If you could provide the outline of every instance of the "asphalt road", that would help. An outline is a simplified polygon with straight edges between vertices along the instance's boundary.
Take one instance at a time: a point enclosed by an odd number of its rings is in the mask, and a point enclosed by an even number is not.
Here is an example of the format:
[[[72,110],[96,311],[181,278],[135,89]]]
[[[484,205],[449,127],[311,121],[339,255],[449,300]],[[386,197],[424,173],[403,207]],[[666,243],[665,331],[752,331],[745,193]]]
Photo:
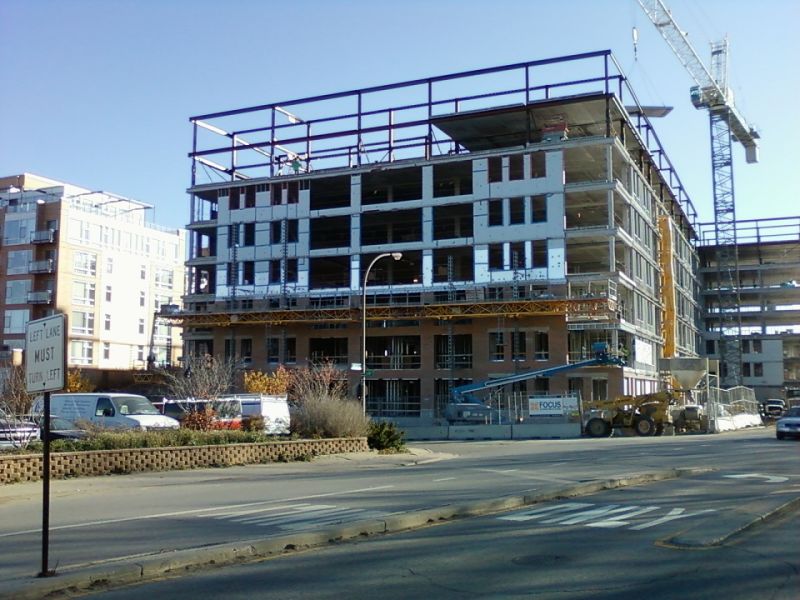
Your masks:
[[[787,487],[775,477],[734,477],[715,471],[691,477],[608,491],[575,499],[557,500],[509,512],[433,526],[411,532],[341,544],[239,566],[198,571],[182,577],[95,594],[90,597],[106,600],[125,600],[144,597],[246,599],[255,598],[318,599],[379,597],[383,600],[414,598],[460,599],[476,598],[599,599],[641,598],[656,599],[796,599],[800,584],[800,514],[796,510],[718,542],[720,534],[729,535],[740,521],[739,513],[757,512],[769,496],[787,495]]]
[[[771,484],[770,494],[800,495],[800,477],[796,443],[775,441],[773,430],[758,429],[724,434],[657,438],[626,438],[537,441],[469,442],[435,442],[415,444],[416,456],[362,456],[321,459],[309,462],[55,481],[52,486],[50,567],[66,569],[122,557],[310,530],[332,524],[354,521],[444,505],[554,489],[573,483],[673,467],[714,468],[719,474],[739,477],[727,480],[740,484]],[[30,576],[39,571],[41,546],[41,484],[19,484],[0,488],[0,504],[3,516],[0,529],[0,580]],[[782,481],[769,481],[770,477],[785,477]]]

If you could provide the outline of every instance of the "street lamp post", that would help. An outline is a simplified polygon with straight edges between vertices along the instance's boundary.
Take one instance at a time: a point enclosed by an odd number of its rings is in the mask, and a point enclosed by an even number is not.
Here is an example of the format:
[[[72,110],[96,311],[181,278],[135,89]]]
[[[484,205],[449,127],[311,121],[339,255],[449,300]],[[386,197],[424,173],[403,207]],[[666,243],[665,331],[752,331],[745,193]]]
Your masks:
[[[362,413],[366,416],[366,363],[367,359],[366,338],[366,296],[368,276],[372,268],[378,260],[388,257],[392,257],[395,261],[399,261],[402,257],[402,253],[398,252],[383,253],[376,256],[370,263],[365,272],[363,281],[362,292],[362,353],[361,376],[361,387]]]

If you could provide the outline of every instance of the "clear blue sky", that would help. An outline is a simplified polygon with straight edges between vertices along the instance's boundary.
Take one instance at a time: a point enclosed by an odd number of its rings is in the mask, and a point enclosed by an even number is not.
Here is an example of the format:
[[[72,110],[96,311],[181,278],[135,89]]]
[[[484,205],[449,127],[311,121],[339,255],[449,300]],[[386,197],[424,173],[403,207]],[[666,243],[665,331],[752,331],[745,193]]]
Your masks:
[[[0,5],[0,62],[4,81],[0,97],[0,176],[28,171],[90,188],[110,191],[156,205],[155,222],[173,227],[188,223],[190,116],[199,114],[472,69],[604,49],[613,50],[643,102],[675,106],[673,113],[655,126],[703,221],[713,220],[708,115],[691,107],[688,89],[693,83],[634,0],[294,0],[290,2],[225,0],[1,0]],[[794,107],[800,97],[800,33],[800,2],[791,0],[667,0],[668,7],[706,61],[709,41],[729,35],[731,46],[730,77],[739,111],[762,132],[761,163],[748,166],[740,146],[734,150],[737,215],[740,219],[800,215],[793,179],[800,163],[800,123]],[[639,30],[638,62],[633,60],[632,27]]]

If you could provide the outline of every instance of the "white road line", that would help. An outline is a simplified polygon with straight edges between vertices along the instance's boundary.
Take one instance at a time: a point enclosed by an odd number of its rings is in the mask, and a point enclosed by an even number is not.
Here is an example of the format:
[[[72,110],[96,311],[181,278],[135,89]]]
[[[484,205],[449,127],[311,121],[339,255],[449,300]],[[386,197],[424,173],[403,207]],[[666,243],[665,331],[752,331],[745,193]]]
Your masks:
[[[656,526],[657,525],[677,519],[690,517],[716,511],[713,509],[708,509],[692,512],[683,512],[686,510],[682,508],[676,508],[671,510],[668,514],[653,521],[632,527],[630,528],[633,530],[641,530]]]
[[[58,526],[51,526],[49,531],[85,528],[100,525],[173,517],[178,517],[228,509],[244,508],[250,506],[255,506],[306,500],[310,499],[352,494],[387,489],[394,487],[393,485],[384,485],[365,488],[295,497],[289,498],[212,507],[137,516],[102,520]],[[5,538],[42,532],[40,528],[0,534],[0,538]]]
[[[485,472],[493,473],[502,474],[517,472],[520,470],[518,469],[477,469],[478,471]]]
[[[503,516],[497,518],[501,520],[516,521],[525,521],[532,520],[544,517],[548,517],[560,512],[567,512],[590,507],[595,505],[588,503],[568,503],[564,504],[547,506]]]
[[[624,514],[616,514],[613,518],[592,523],[585,524],[590,527],[605,528],[615,528],[624,526],[630,524],[630,518],[659,509],[661,507],[655,506],[647,506],[642,508],[630,507],[632,511]]]
[[[300,510],[277,515],[272,515],[260,517],[253,517],[245,519],[234,519],[231,521],[242,524],[252,524],[260,526],[280,525],[286,523],[305,520],[314,519],[318,516],[326,516],[332,513],[339,512],[345,509],[331,505],[317,505],[308,507],[304,510]]]
[[[242,511],[225,511],[217,513],[200,514],[194,515],[197,518],[201,518],[205,519],[209,518],[220,519],[224,519],[258,513],[271,512],[301,507],[308,505],[305,503],[294,505],[282,505],[273,507],[259,508]]]
[[[432,481],[436,482],[440,482],[454,480],[457,478],[455,477],[447,477],[443,478],[435,479]]]

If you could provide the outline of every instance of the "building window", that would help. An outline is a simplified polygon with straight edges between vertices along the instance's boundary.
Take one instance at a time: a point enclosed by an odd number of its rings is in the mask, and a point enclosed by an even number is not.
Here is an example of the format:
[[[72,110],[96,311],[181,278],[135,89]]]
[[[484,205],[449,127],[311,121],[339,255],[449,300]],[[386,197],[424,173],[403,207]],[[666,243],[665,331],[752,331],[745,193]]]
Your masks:
[[[140,334],[144,334],[145,332],[145,321],[143,318],[138,320],[138,333]]]
[[[525,332],[517,331],[511,332],[512,354],[512,360],[517,361],[522,361],[526,360],[526,337]]]
[[[280,259],[274,259],[269,261],[269,282],[274,284],[275,283],[281,283],[281,263]]]
[[[751,363],[742,363],[742,376],[745,377],[750,377],[751,375]]]
[[[549,360],[549,333],[545,331],[536,331],[533,335],[533,351],[535,360]]]
[[[155,273],[155,285],[162,288],[171,289],[173,288],[173,270],[164,268],[162,269],[157,269]]]
[[[283,239],[282,232],[282,221],[274,221],[270,223],[270,238],[272,244],[277,244],[281,243]]]
[[[509,199],[509,224],[513,225],[516,224],[523,224],[525,221],[525,205],[524,198],[519,197]]]
[[[286,272],[285,276],[286,282],[297,282],[298,272],[298,263],[297,259],[286,259]]]
[[[503,256],[503,246],[502,242],[497,244],[490,244],[488,248],[488,252],[489,270],[502,270],[504,265]]]
[[[298,236],[299,228],[297,219],[292,219],[287,221],[287,243],[296,243],[298,240]]]
[[[95,276],[96,274],[96,255],[92,253],[82,252],[76,252],[74,255],[74,262],[73,269],[76,274]]]
[[[754,377],[763,377],[763,363],[758,362],[760,363],[753,363],[753,371]]]
[[[546,176],[546,162],[545,160],[546,156],[545,152],[537,152],[530,155],[531,161],[531,178],[540,178]]]
[[[141,265],[140,268],[140,279],[142,280],[146,280],[147,276],[147,274],[146,265]]]
[[[88,365],[92,363],[93,359],[93,343],[90,341],[75,340],[70,343],[70,363],[77,364]]]
[[[144,361],[144,354],[145,354],[144,350],[144,346],[140,345],[138,346],[137,347],[137,360],[140,361]]]
[[[20,274],[28,274],[29,263],[32,261],[32,250],[21,250],[19,251],[9,251],[7,262],[7,275]]]
[[[592,400],[595,401],[600,400],[604,400],[608,399],[608,381],[605,379],[592,379]]]
[[[242,264],[242,285],[253,285],[255,282],[255,261],[244,261]]]
[[[71,317],[71,332],[75,334],[84,335],[90,335],[94,333],[94,314],[91,312],[77,311],[73,311]]]
[[[5,303],[8,304],[27,304],[27,295],[29,291],[30,293],[32,280],[28,279],[22,280],[14,280],[6,282]]]
[[[296,338],[285,338],[285,363],[290,364],[296,363]]]
[[[279,338],[266,338],[266,345],[267,363],[280,363],[279,344]]]
[[[762,340],[752,340],[752,352],[755,353],[762,353]]]
[[[95,305],[95,284],[81,281],[73,281],[73,289],[72,300],[74,304],[93,306]]]
[[[139,305],[140,307],[144,307],[146,303],[146,294],[144,291],[140,291],[139,298]]]
[[[489,358],[493,361],[503,361],[505,357],[504,336],[503,332],[489,332]]]
[[[510,265],[512,270],[525,269],[525,242],[512,242],[510,245]]]
[[[548,263],[547,240],[532,240],[532,268],[547,268]]]
[[[103,345],[103,359],[107,360],[110,359],[110,343],[108,342],[104,342]]]
[[[503,226],[503,200],[490,200],[489,205],[488,226]]]
[[[25,333],[27,324],[30,319],[30,309],[21,309],[19,310],[6,310],[4,313],[4,333],[9,334],[14,334]]]
[[[105,331],[110,331],[111,329],[111,315],[109,314],[105,314],[104,319],[104,327]]]
[[[105,298],[108,303],[112,300],[112,286],[106,286],[105,291]]]
[[[536,195],[531,198],[531,223],[545,222],[547,219],[547,195]]]
[[[106,273],[110,274],[113,273],[113,258],[109,256],[106,260]]]
[[[252,359],[252,339],[250,338],[240,339],[240,357],[243,359]]]

